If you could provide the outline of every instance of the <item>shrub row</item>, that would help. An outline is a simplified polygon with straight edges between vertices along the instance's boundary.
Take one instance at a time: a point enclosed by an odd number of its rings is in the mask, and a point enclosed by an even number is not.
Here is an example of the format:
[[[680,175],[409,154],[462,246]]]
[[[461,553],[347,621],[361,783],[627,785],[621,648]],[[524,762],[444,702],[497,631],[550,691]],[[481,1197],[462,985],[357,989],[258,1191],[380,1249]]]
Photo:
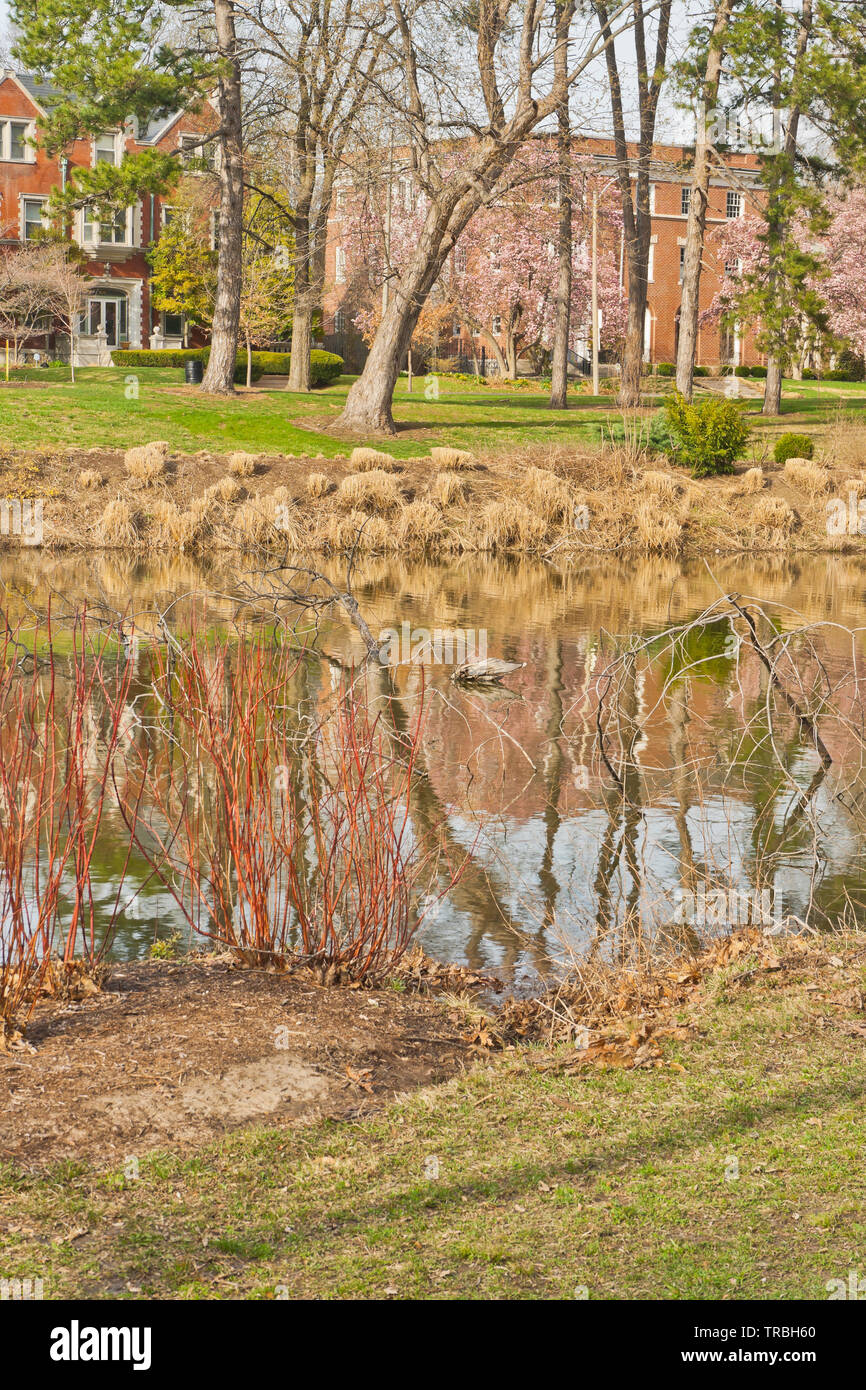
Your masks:
[[[201,348],[185,349],[163,349],[117,350],[112,353],[112,363],[119,367],[183,367],[189,360],[197,360],[206,365],[210,355],[210,346]],[[315,348],[311,353],[311,381],[313,386],[326,384],[338,378],[343,373],[344,361],[338,355]],[[291,354],[284,352],[254,351],[252,355],[252,379],[257,382],[263,374],[288,374]],[[238,352],[234,380],[239,383],[246,382],[247,362],[245,352]]]

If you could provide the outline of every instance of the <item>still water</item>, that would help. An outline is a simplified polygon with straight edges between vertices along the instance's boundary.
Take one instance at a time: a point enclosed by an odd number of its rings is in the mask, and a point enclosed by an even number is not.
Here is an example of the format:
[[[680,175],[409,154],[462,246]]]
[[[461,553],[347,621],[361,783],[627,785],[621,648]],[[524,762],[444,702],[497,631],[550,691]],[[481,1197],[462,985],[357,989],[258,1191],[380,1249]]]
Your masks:
[[[792,915],[819,928],[843,914],[864,917],[863,724],[860,687],[866,641],[866,564],[839,557],[698,562],[600,560],[578,566],[471,559],[443,564],[403,564],[390,558],[366,561],[353,575],[354,594],[374,636],[406,633],[409,647],[369,677],[370,698],[387,703],[392,720],[410,722],[423,695],[426,715],[412,810],[414,836],[443,838],[452,862],[465,864],[458,882],[426,915],[420,939],[430,953],[525,984],[571,949],[625,958],[635,937],[689,941],[740,920],[780,924]],[[261,590],[259,578],[235,565],[198,566],[191,562],[49,557],[32,553],[0,556],[3,606],[12,619],[51,607],[56,617],[85,599],[94,611],[129,614],[140,637],[141,680],[146,682],[148,643],[160,639],[159,612],[179,635],[193,610],[206,612],[212,633],[228,633],[255,610],[244,589]],[[364,659],[364,645],[340,609],[298,624],[319,655],[303,663],[295,693],[300,708],[315,709],[325,704],[343,666]],[[145,954],[155,938],[186,931],[177,907],[134,856],[112,953],[126,958]],[[452,664],[429,660],[438,629],[440,651],[454,663],[465,635],[493,656],[523,664],[499,688],[459,687],[451,681]],[[110,811],[100,848],[99,885],[108,903],[126,844],[123,821]],[[734,592],[763,609],[757,635],[777,663],[773,679],[744,626],[717,607],[722,595]],[[663,634],[708,612],[711,617],[673,642]],[[345,575],[335,560],[326,572],[342,588]],[[429,659],[397,662],[415,647]]]

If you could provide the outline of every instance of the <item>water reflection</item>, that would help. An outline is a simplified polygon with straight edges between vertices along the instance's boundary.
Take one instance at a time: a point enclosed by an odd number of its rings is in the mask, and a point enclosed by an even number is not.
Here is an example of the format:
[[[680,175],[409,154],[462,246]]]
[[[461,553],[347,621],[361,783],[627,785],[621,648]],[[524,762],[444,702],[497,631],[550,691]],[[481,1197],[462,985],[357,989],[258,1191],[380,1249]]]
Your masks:
[[[788,563],[776,556],[766,559],[720,558],[714,568],[663,561],[603,562],[566,567],[465,558],[441,567],[370,559],[355,574],[354,593],[374,634],[409,621],[413,628],[485,630],[489,654],[525,663],[500,690],[459,689],[445,666],[427,666],[423,675],[428,711],[412,804],[413,832],[423,844],[443,841],[451,863],[469,857],[456,887],[424,920],[422,942],[432,953],[519,980],[544,970],[570,946],[629,959],[636,942],[660,933],[689,945],[707,930],[723,929],[733,901],[760,912],[762,891],[773,893],[773,921],[793,915],[821,926],[846,911],[863,916],[862,714],[859,690],[866,620],[866,566],[845,557],[803,557]],[[242,573],[218,562],[205,570],[188,561],[49,557],[30,552],[0,557],[5,606],[11,617],[84,599],[107,612],[127,611],[141,641],[135,698],[147,692],[147,642],[165,636],[161,612],[179,632],[204,599],[215,632],[244,621],[255,607],[238,595]],[[763,601],[790,647],[784,656],[786,677],[811,698],[830,690],[821,729],[832,761],[827,767],[749,645],[732,642],[730,625],[708,623],[677,644],[650,644],[662,630],[693,619],[730,589]],[[331,699],[341,665],[362,661],[365,649],[344,615],[333,609],[314,623],[319,657],[302,662],[292,697],[301,713],[316,715]],[[157,936],[185,930],[179,912],[134,853],[113,951],[138,956]],[[415,665],[374,670],[369,690],[396,731],[405,730],[417,712],[423,674]],[[616,675],[616,716],[600,727],[599,702],[611,667],[631,633],[649,645]],[[123,820],[109,808],[100,853],[106,899],[125,847]],[[798,635],[802,620],[819,624],[816,652]],[[327,572],[339,584],[343,568],[335,559]]]

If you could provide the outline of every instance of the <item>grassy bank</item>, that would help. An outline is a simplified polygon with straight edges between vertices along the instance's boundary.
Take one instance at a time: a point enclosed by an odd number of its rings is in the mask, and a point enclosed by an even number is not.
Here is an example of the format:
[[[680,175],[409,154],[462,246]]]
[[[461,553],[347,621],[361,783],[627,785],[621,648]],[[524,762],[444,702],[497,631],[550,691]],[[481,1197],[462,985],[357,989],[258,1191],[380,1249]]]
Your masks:
[[[342,1297],[674,1299],[827,1298],[827,1282],[864,1268],[863,1131],[866,941],[832,938],[801,955],[778,941],[709,972],[674,1016],[690,1036],[665,1040],[658,1065],[629,1070],[578,1063],[574,1048],[524,1047],[482,1058],[464,1076],[411,1093],[364,1120],[317,1123],[299,1128],[246,1129],[183,1157],[170,1149],[141,1157],[138,1179],[69,1163],[35,1175],[4,1168],[0,1193],[0,1272],[6,1277],[42,1277],[46,1296],[205,1298]]]
[[[43,498],[42,543],[49,550],[113,549],[131,553],[182,553],[208,558],[218,552],[256,554],[293,552],[395,554],[417,558],[466,554],[525,554],[560,558],[633,553],[676,556],[734,553],[847,552],[863,549],[855,502],[852,525],[850,496],[866,497],[866,472],[861,466],[859,430],[836,426],[837,447],[804,468],[741,464],[734,476],[695,480],[686,471],[618,447],[542,444],[459,457],[454,451],[399,458],[379,451],[312,458],[279,454],[183,453],[128,468],[122,452],[101,449],[8,451],[0,459],[0,498]],[[828,533],[828,503],[843,498],[844,527]],[[21,545],[14,532],[1,543]]]
[[[0,383],[0,442],[22,446],[70,445],[125,448],[154,439],[167,439],[177,452],[248,450],[254,452],[335,456],[346,447],[330,433],[354,378],[345,376],[328,387],[305,394],[288,393],[264,380],[249,391],[242,387],[233,399],[203,396],[197,387],[185,386],[180,368],[79,369],[74,387],[62,367],[18,371],[8,387]],[[502,390],[440,376],[437,399],[425,396],[424,379],[416,379],[412,394],[401,377],[393,401],[399,435],[383,445],[395,458],[420,455],[436,444],[485,451],[539,444],[566,445],[597,441],[608,418],[619,419],[613,395],[591,396],[584,384],[573,386],[568,411],[550,411],[545,390],[528,385]],[[781,421],[762,421],[759,395],[745,404],[755,428],[755,456],[782,429],[801,428],[820,437],[840,414],[853,423],[866,424],[866,384],[786,382]],[[658,404],[673,387],[669,378],[647,378],[647,407]]]

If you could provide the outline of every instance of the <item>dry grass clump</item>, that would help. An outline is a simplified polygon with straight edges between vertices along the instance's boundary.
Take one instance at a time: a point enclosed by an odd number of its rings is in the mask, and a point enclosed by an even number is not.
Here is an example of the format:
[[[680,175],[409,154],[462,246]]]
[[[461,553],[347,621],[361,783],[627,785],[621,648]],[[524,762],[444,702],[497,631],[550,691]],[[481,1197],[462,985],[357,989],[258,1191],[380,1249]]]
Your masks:
[[[252,477],[256,473],[259,456],[241,451],[236,451],[229,455],[228,462],[229,473],[238,478]]]
[[[332,515],[327,518],[318,534],[319,540],[326,542],[331,549],[342,552],[357,548],[359,553],[380,553],[395,547],[396,537],[393,523],[380,516],[370,515],[362,511],[353,511],[343,516]]]
[[[676,501],[681,491],[681,482],[670,473],[654,470],[646,470],[643,474],[641,480],[644,490],[660,501]]]
[[[357,472],[367,472],[373,470],[388,472],[399,471],[401,465],[389,454],[369,448],[358,447],[352,450],[348,464],[350,471]]]
[[[569,485],[565,480],[549,470],[532,466],[528,468],[524,474],[522,492],[529,506],[549,522],[563,521],[571,518],[574,504]]]
[[[463,470],[474,468],[475,464],[474,456],[470,452],[454,448],[437,446],[431,449],[430,457],[432,462],[438,469]]]
[[[444,508],[450,506],[456,502],[462,501],[466,494],[466,484],[455,472],[446,470],[437,473],[434,478],[430,487],[430,493]]]
[[[750,468],[737,480],[734,490],[737,495],[751,495],[763,491],[765,480],[763,470],[759,465]]]
[[[146,484],[150,483],[165,472],[167,462],[170,455],[170,445],[164,441],[156,441],[129,449],[124,456],[124,469],[128,475]]]
[[[647,552],[670,555],[677,553],[682,532],[682,526],[676,515],[663,506],[664,498],[652,497],[639,500],[635,509],[635,521],[637,532]]]
[[[107,504],[97,524],[97,530],[104,545],[115,547],[132,547],[136,545],[139,537],[138,516],[128,502],[121,498],[115,498]]]
[[[240,500],[246,491],[236,476],[226,475],[216,483],[207,488],[204,497],[217,498],[222,502],[229,503]]]
[[[242,549],[270,549],[287,546],[291,551],[301,548],[302,525],[288,489],[279,487],[273,495],[261,495],[250,498],[238,507],[232,520],[232,535]]]
[[[487,503],[480,516],[476,534],[478,547],[483,550],[496,552],[500,550],[515,549],[530,550],[537,549],[547,534],[547,519],[538,515],[516,498],[508,498]]]
[[[307,492],[310,497],[316,499],[323,497],[330,491],[330,482],[327,476],[320,472],[313,472],[308,475],[306,482]]]
[[[99,471],[94,469],[86,469],[79,472],[76,479],[77,486],[86,490],[99,488],[103,483],[104,479]]]
[[[365,509],[371,512],[393,512],[401,503],[401,493],[397,482],[389,473],[378,469],[360,473],[350,474],[342,480],[337,493],[337,503],[347,509]]]
[[[846,499],[852,491],[858,500],[866,495],[866,477],[849,477],[844,479],[839,489],[840,496]]]
[[[399,547],[416,552],[429,549],[441,543],[444,535],[444,519],[440,509],[430,498],[418,498],[402,508],[397,518],[396,536]]]
[[[797,520],[795,511],[782,499],[771,496],[765,496],[758,499],[751,511],[751,521],[755,527],[771,532],[777,537],[786,537],[793,530]]]
[[[829,490],[831,482],[829,472],[818,464],[803,458],[789,458],[784,465],[784,478],[795,488],[811,497],[815,497],[825,493]]]

